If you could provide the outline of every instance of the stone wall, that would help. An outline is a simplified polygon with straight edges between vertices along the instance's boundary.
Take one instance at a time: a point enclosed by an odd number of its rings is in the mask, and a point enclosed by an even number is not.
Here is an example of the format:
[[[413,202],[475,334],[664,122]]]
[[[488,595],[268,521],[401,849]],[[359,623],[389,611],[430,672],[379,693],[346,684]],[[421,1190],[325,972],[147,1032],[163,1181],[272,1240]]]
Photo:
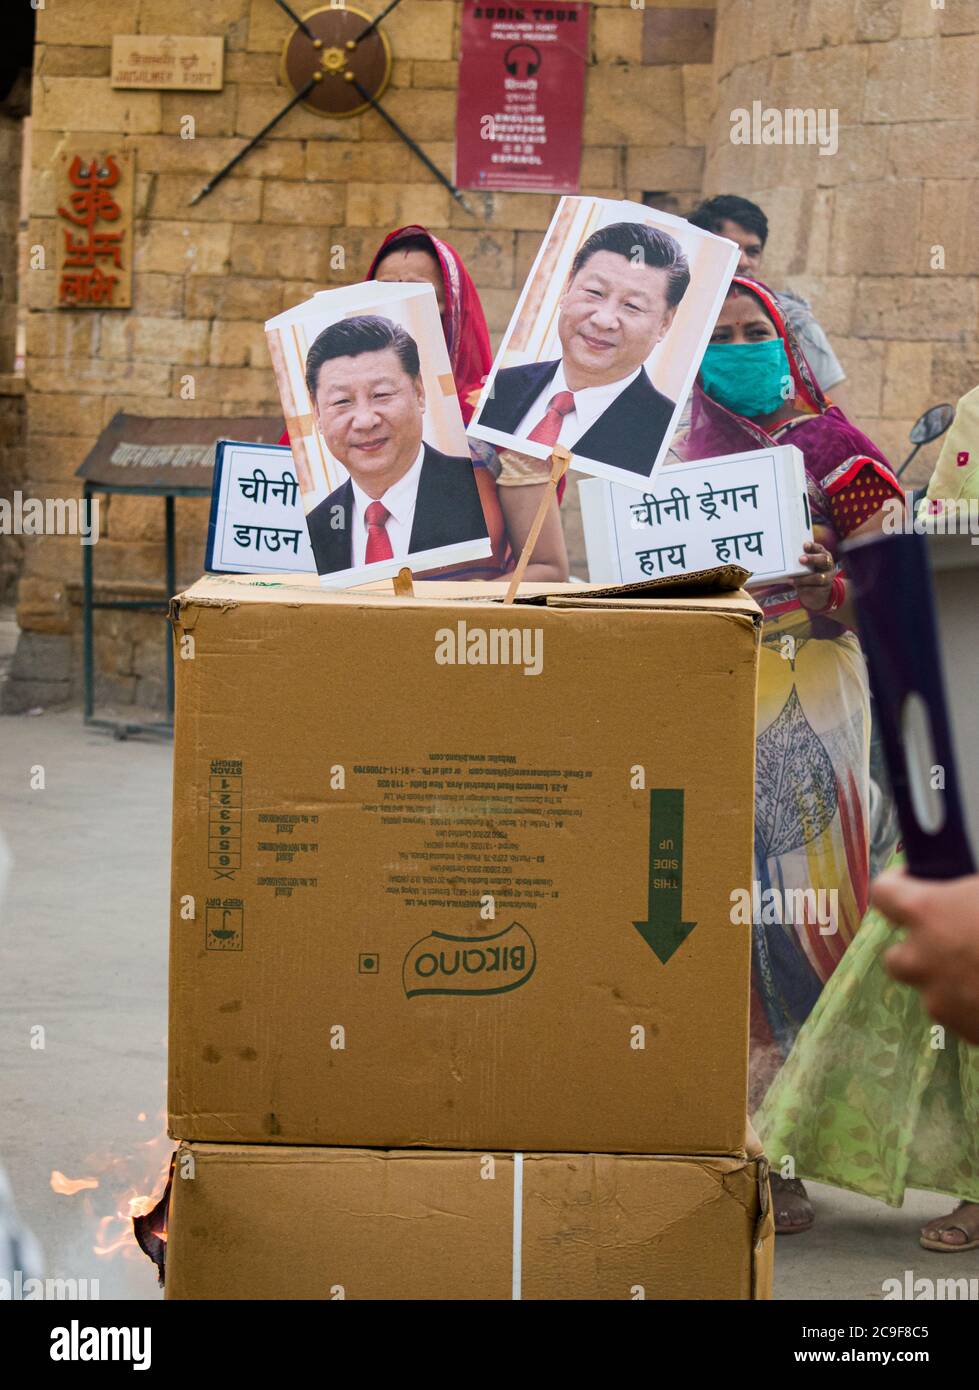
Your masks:
[[[18,300],[18,235],[20,211],[19,191],[23,142],[23,121],[0,111],[0,166],[4,171],[0,186],[0,497],[10,498],[23,481],[25,466],[25,411],[23,378],[14,375]],[[0,532],[0,604],[9,603],[14,596],[23,553],[22,538]]]
[[[469,217],[373,112],[339,122],[296,108],[208,199],[191,209],[189,197],[289,99],[279,79],[279,55],[291,22],[268,0],[61,0],[38,11],[29,243],[54,250],[54,169],[61,149],[114,146],[135,152],[137,172],[133,310],[95,313],[54,309],[55,272],[36,269],[21,275],[20,294],[29,306],[26,467],[17,442],[18,384],[0,409],[0,482],[18,478],[33,496],[78,496],[74,470],[117,409],[148,415],[263,413],[279,410],[261,327],[264,319],[322,287],[361,275],[382,235],[394,225],[419,220],[459,247],[476,279],[497,341],[556,201],[540,194],[467,194],[478,213]],[[594,0],[586,100],[582,190],[686,211],[702,192],[740,192],[761,202],[773,223],[766,276],[809,295],[849,374],[857,418],[897,462],[903,457],[909,424],[927,404],[955,399],[979,377],[977,90],[979,19],[975,6],[926,0],[718,0],[717,6]],[[77,694],[81,559],[76,538],[0,540],[0,585],[21,562],[17,615],[25,635],[5,701],[35,702]],[[441,168],[451,173],[461,5],[454,0],[405,0],[385,22],[396,56],[385,104]],[[217,94],[112,91],[108,77],[113,33],[224,34],[226,86]],[[95,574],[103,595],[163,597],[163,503],[116,497],[103,511]],[[165,672],[157,617],[102,613],[96,619],[100,695],[124,702],[159,703]],[[839,116],[839,151],[824,157],[813,147],[731,144],[730,111],[758,100],[767,107],[834,108]],[[206,505],[179,503],[179,581],[190,581],[201,569]],[[581,566],[573,488],[566,512],[572,555]],[[331,270],[330,247],[345,250],[345,270]],[[196,121],[196,139],[181,139],[181,119]],[[195,399],[181,399],[180,381],[194,377]],[[919,455],[922,476],[935,455],[935,446]]]
[[[18,228],[20,212],[20,180],[22,160],[23,121],[0,110],[0,166],[3,170],[3,177],[0,181],[0,373],[11,373],[14,367],[18,290]]]
[[[478,215],[468,216],[373,111],[341,122],[297,108],[196,208],[187,206],[191,195],[287,102],[290,92],[279,80],[280,51],[292,24],[271,0],[61,0],[39,12],[35,68],[30,241],[53,248],[56,228],[53,173],[57,153],[66,148],[115,146],[135,152],[137,172],[133,310],[94,312],[56,310],[54,270],[27,274],[29,482],[32,495],[78,496],[74,471],[99,432],[118,409],[145,415],[264,413],[279,410],[262,328],[265,319],[325,286],[361,276],[384,233],[400,224],[420,221],[458,247],[476,280],[494,336],[499,338],[556,202],[552,197],[520,193],[468,194]],[[712,8],[598,2],[593,4],[582,176],[584,192],[640,199],[649,193],[659,206],[687,208],[700,191],[711,72]],[[385,22],[396,59],[384,105],[451,177],[461,8],[454,0],[405,0]],[[77,693],[77,641],[81,562],[74,537],[47,537],[27,545],[17,613],[22,630],[61,642],[59,681],[49,689],[8,686],[7,705]],[[214,94],[113,91],[108,80],[113,33],[225,35],[225,88]],[[116,596],[162,592],[162,501],[116,497],[106,509],[94,563],[99,588]],[[156,618],[96,614],[99,696],[121,702],[153,701],[162,689],[162,646],[148,638]],[[205,503],[178,503],[180,582],[193,579],[202,567]],[[32,682],[32,643],[22,641],[17,678]],[[344,246],[346,270],[330,270],[330,247]],[[180,138],[181,118],[195,116],[196,139]],[[180,399],[180,380],[194,376],[195,400]],[[572,548],[581,546],[570,507]]]
[[[710,132],[705,184],[707,193],[738,192],[761,203],[773,224],[764,273],[774,286],[792,286],[809,297],[849,375],[857,419],[895,462],[904,459],[910,424],[927,405],[956,399],[979,381],[979,81],[979,7],[951,0],[936,10],[929,0],[718,0],[715,52],[716,110]],[[835,108],[839,113],[839,150],[831,157],[810,146],[732,145],[730,112],[759,100],[764,107]],[[927,478],[939,446],[922,451],[905,481]]]
[[[11,498],[16,490],[22,486],[25,468],[25,408],[23,379],[8,372],[0,374],[0,497]],[[14,599],[23,557],[23,537],[0,532],[0,604],[6,605]]]

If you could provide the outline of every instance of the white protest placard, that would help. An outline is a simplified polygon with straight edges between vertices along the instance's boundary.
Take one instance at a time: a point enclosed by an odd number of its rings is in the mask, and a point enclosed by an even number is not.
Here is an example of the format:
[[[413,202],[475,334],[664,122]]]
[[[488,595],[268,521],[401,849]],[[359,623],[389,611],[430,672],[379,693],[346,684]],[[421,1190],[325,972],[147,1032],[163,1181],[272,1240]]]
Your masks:
[[[406,566],[415,574],[492,556],[492,546],[455,386],[434,288],[428,283],[371,281],[318,293],[265,323],[266,335],[291,446],[316,570],[324,587],[346,587],[395,576]]]
[[[313,572],[315,567],[297,482],[292,451],[288,446],[221,440],[217,444],[205,566],[209,571],[251,573],[282,572]]]
[[[768,583],[803,571],[798,562],[804,542],[813,538],[802,453],[795,446],[788,445],[665,467],[651,490],[641,491],[593,477],[578,483],[590,581],[600,583],[628,583],[735,563],[752,572],[751,584]]]
[[[556,444],[570,450],[575,470],[635,487],[657,480],[739,260],[738,245],[670,214],[626,200],[574,196],[561,198],[518,300],[469,427],[469,436],[545,460]]]

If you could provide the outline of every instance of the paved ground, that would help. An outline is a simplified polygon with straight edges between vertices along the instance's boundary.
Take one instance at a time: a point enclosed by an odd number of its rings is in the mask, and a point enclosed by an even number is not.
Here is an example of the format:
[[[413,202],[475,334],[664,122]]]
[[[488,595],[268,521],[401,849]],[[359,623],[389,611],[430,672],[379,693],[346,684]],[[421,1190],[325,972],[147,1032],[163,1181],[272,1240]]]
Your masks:
[[[170,745],[150,739],[121,742],[83,729],[78,712],[0,718],[0,825],[14,862],[0,918],[0,1158],[7,1167],[20,1208],[44,1247],[49,1276],[99,1279],[101,1297],[158,1298],[153,1268],[135,1249],[109,1256],[93,1254],[99,1218],[110,1216],[130,1189],[147,1192],[164,1168],[171,1146],[160,1136],[164,1101],[168,874],[170,846]],[[813,1187],[819,1215],[813,1232],[779,1241],[775,1292],[780,1299],[880,1299],[886,1278],[979,1276],[979,1251],[956,1257],[931,1256],[916,1245],[917,1225],[949,1204],[943,1199],[915,1193],[900,1212],[833,1189]],[[72,1179],[97,1176],[100,1187],[69,1197],[51,1191],[53,1169]],[[115,1220],[103,1234],[101,1244],[111,1244],[126,1224]],[[44,769],[44,790],[30,788],[31,768]],[[44,1048],[31,1047],[32,1029],[44,1028]]]
[[[84,732],[79,712],[0,718],[0,825],[14,862],[0,920],[0,1158],[7,1169],[21,1213],[43,1244],[49,1276],[99,1279],[101,1297],[157,1297],[154,1270],[147,1260],[93,1254],[98,1218],[111,1215],[131,1185],[145,1192],[163,1166],[163,1145],[150,1155],[141,1145],[163,1128],[166,1016],[167,917],[170,826],[170,745],[161,741],[116,742],[108,735]],[[57,1195],[50,1186],[53,1169],[72,1179],[98,1175],[100,1188],[75,1196]],[[31,767],[44,767],[44,790],[30,789]],[[44,1050],[31,1046],[31,1029],[44,1027]],[[106,1243],[124,1227],[113,1222]]]

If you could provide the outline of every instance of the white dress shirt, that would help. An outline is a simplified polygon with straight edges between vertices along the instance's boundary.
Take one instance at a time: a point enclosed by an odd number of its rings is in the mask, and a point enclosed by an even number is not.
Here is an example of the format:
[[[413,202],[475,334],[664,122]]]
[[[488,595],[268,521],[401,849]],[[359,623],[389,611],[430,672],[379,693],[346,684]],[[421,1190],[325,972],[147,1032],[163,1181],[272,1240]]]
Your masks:
[[[636,380],[642,370],[641,366],[626,377],[610,384],[581,389],[573,392],[575,407],[563,419],[557,443],[569,447],[583,436],[624,390]],[[514,431],[517,437],[526,438],[544,418],[550,401],[557,392],[568,390],[562,362],[558,364],[555,374],[539,394]]]
[[[378,499],[390,514],[386,521],[385,526],[395,560],[404,560],[408,554],[418,489],[424,457],[424,442],[410,469]],[[354,502],[353,510],[351,563],[354,568],[364,566],[368,536],[365,515],[366,508],[375,500],[366,494],[351,475]]]

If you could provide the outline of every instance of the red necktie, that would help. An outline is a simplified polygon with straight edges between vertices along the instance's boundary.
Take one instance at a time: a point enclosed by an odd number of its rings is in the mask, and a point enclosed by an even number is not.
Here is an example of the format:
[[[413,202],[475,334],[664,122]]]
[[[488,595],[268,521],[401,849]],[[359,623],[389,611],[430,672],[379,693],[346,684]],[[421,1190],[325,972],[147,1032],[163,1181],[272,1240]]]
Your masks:
[[[555,394],[550,400],[545,414],[528,436],[528,440],[552,446],[557,443],[564,417],[575,408],[573,392],[565,390]]]
[[[365,520],[368,534],[365,557],[366,564],[394,558],[390,538],[386,530],[386,522],[390,514],[381,502],[374,500],[365,509]]]

